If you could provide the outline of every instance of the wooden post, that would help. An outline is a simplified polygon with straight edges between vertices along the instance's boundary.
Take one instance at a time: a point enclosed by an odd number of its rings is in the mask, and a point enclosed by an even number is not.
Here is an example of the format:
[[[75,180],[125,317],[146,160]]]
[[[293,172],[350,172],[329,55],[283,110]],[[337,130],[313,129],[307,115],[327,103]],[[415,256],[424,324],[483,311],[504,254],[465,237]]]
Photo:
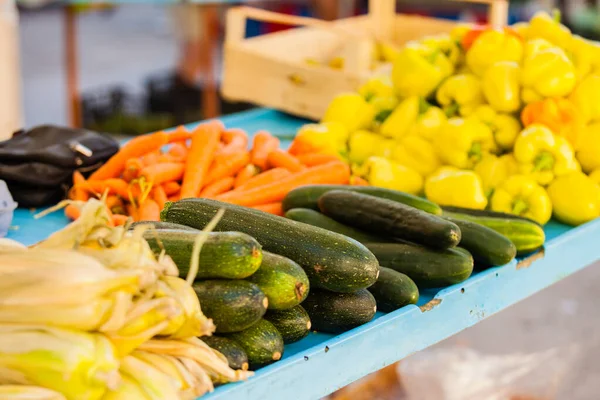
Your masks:
[[[77,39],[77,16],[74,7],[67,5],[63,8],[64,22],[64,49],[66,72],[68,111],[68,117],[69,123],[72,127],[79,128],[82,126],[81,103],[80,105],[79,90],[78,52]]]
[[[200,22],[205,30],[205,36],[206,48],[203,55],[199,55],[202,59],[203,78],[202,105],[202,111],[204,119],[217,117],[220,113],[220,103],[217,85],[217,79],[214,67],[214,61],[213,59],[216,55],[216,50],[218,39],[218,15],[216,5],[208,5],[202,15],[205,20]]]

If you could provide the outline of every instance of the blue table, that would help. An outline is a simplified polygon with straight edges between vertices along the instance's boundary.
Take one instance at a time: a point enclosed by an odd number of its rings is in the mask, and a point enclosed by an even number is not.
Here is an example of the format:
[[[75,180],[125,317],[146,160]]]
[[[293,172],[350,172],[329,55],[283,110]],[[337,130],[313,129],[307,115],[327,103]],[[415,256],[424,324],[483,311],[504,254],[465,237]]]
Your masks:
[[[466,282],[438,291],[431,290],[422,292],[419,304],[408,306],[388,314],[378,313],[372,322],[338,336],[312,333],[302,341],[286,346],[283,360],[259,370],[248,382],[224,385],[204,398],[208,400],[221,399],[299,400],[318,399],[355,380],[436,343],[464,329],[566,277],[600,259],[600,219],[574,229],[552,221],[545,228],[547,242],[544,250],[526,259],[513,261],[508,265],[474,273]],[[289,143],[289,139],[305,121],[290,117],[271,110],[259,109],[223,118],[226,126],[243,128],[252,133],[260,129],[266,129],[281,137],[283,144]],[[68,222],[60,212],[33,222],[34,211],[18,209],[8,237],[30,244],[42,239]]]

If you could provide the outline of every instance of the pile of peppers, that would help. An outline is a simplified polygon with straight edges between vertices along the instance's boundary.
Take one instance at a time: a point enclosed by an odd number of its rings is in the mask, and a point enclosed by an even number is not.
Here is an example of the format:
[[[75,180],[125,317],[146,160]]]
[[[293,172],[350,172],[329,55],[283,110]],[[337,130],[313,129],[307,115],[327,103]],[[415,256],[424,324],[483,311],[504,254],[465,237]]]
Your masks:
[[[560,21],[560,16],[538,11],[531,20],[498,30],[484,26],[458,25],[448,34],[441,34],[411,41],[394,50],[391,73],[373,77],[361,86],[356,93],[344,93],[333,99],[321,122],[302,127],[294,142],[294,147],[340,155],[351,164],[354,174],[367,180],[370,184],[425,196],[438,204],[506,212],[529,218],[544,225],[553,216],[562,222],[578,226],[600,216],[600,45],[573,34]]]

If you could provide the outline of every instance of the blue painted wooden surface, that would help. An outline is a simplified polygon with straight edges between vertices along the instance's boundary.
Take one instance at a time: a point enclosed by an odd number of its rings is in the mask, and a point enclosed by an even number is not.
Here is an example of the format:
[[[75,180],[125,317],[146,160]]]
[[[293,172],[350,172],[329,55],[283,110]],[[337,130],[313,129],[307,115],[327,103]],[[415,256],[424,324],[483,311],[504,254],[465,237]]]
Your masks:
[[[439,291],[431,290],[423,291],[418,306],[408,306],[389,314],[378,313],[372,322],[338,336],[312,333],[301,341],[287,346],[282,360],[260,370],[247,382],[225,385],[203,398],[208,400],[223,399],[247,400],[317,399],[357,379],[440,341],[527,297],[600,259],[600,219],[574,229],[552,221],[545,228],[547,242],[544,251],[523,260],[514,261],[507,265],[475,273],[465,282]],[[269,110],[260,109],[234,115],[223,119],[227,126],[243,128],[252,133],[265,128],[277,135],[290,138],[304,121]],[[34,211],[18,209],[8,237],[30,244],[42,239],[67,223],[65,217],[59,212],[36,221],[32,219]],[[284,138],[281,143],[288,144],[289,140]]]

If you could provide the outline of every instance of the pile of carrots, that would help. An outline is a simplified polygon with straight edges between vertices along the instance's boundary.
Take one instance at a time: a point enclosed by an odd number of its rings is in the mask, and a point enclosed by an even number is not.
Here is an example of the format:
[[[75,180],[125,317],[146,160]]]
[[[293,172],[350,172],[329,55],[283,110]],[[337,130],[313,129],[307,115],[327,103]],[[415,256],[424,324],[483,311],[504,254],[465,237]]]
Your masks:
[[[336,156],[316,153],[293,155],[281,149],[279,139],[264,130],[254,135],[250,150],[248,134],[240,129],[226,129],[220,121],[216,120],[199,125],[191,132],[182,126],[171,132],[158,132],[137,137],[128,142],[110,159],[86,180],[78,171],[73,176],[73,186],[69,195],[70,199],[85,201],[91,197],[100,197],[107,194],[106,203],[112,213],[114,225],[121,225],[130,217],[136,220],[158,221],[160,213],[166,202],[187,198],[203,197],[253,208],[278,215],[282,214],[281,202],[287,193],[297,187],[309,184],[346,184],[350,182],[350,167]],[[70,219],[78,218],[78,209],[74,206],[64,209]]]

